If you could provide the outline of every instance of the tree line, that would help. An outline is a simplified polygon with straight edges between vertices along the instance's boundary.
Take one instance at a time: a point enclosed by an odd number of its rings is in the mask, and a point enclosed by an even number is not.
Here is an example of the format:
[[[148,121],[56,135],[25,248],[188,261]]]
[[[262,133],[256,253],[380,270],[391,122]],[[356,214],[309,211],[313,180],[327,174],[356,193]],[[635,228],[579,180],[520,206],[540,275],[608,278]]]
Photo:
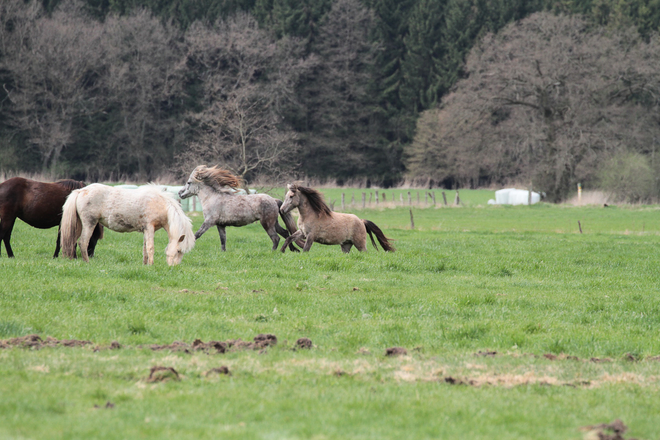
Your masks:
[[[462,152],[463,159],[452,158],[442,142],[429,143],[427,137],[441,136],[445,127],[428,128],[433,115],[456,118],[449,106],[464,82],[472,80],[475,53],[490,40],[495,54],[500,43],[493,35],[539,11],[562,15],[581,14],[586,26],[609,32],[625,28],[633,40],[649,45],[660,22],[660,7],[650,0],[226,0],[5,0],[0,5],[0,170],[31,172],[93,180],[131,178],[146,180],[167,171],[184,172],[197,163],[222,163],[247,179],[276,177],[283,173],[342,181],[358,177],[386,187],[407,178],[433,185],[470,186],[531,178],[530,164],[522,166],[516,153],[505,152],[515,165],[490,165],[494,161],[508,161],[495,144],[482,140],[476,156],[467,144],[453,144],[450,149]],[[513,111],[511,105],[490,111],[501,119]],[[572,181],[579,176],[572,171],[562,180]],[[534,148],[542,151],[546,145],[538,142]],[[470,130],[465,140],[479,131]]]

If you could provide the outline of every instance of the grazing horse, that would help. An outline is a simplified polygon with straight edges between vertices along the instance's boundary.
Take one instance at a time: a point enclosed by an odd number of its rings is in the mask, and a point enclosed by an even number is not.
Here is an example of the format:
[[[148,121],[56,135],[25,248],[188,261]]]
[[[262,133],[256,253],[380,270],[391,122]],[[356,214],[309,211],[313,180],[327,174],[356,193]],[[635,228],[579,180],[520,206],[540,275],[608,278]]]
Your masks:
[[[271,239],[273,244],[272,250],[277,250],[280,238],[278,234],[286,238],[298,230],[293,217],[287,213],[280,213],[281,201],[266,194],[239,194],[234,190],[241,185],[241,180],[230,172],[219,168],[200,165],[195,168],[189,177],[186,184],[178,194],[183,199],[197,194],[201,202],[204,218],[203,224],[195,234],[195,238],[199,239],[208,229],[216,225],[220,236],[222,252],[226,250],[226,226],[244,226],[259,220]],[[288,230],[283,229],[277,221],[280,214]],[[298,251],[289,241],[291,251]]]
[[[169,242],[166,249],[167,263],[171,266],[179,264],[184,254],[191,250],[195,243],[190,220],[183,211],[173,194],[167,193],[152,185],[136,189],[116,188],[100,184],[93,184],[78,190],[73,191],[64,203],[62,222],[62,250],[64,255],[70,258],[75,258],[75,245],[79,238],[83,261],[89,262],[86,245],[95,226],[99,224],[118,232],[130,232],[139,231],[144,233],[143,263],[151,265],[154,261],[154,232],[162,228],[168,232]]]
[[[83,182],[71,180],[62,180],[52,183],[40,182],[19,177],[13,177],[0,184],[0,241],[4,241],[8,257],[14,257],[10,242],[11,235],[16,218],[20,219],[31,226],[42,229],[46,229],[58,226],[58,233],[55,252],[53,258],[58,257],[60,249],[60,224],[62,216],[62,207],[71,191],[86,186]],[[92,257],[97,241],[103,237],[103,228],[99,225],[94,231],[89,243],[88,254]]]
[[[360,251],[366,251],[366,238],[367,232],[374,247],[378,249],[374,240],[372,233],[376,235],[378,241],[385,251],[396,251],[390,241],[374,223],[368,220],[360,219],[356,215],[333,212],[323,200],[323,195],[316,190],[296,184],[290,184],[284,202],[280,208],[281,212],[288,212],[297,207],[300,214],[298,222],[299,230],[286,239],[281,251],[285,252],[287,246],[291,241],[306,237],[306,241],[302,251],[309,251],[314,242],[330,245],[340,245],[343,252],[348,253],[353,245]]]

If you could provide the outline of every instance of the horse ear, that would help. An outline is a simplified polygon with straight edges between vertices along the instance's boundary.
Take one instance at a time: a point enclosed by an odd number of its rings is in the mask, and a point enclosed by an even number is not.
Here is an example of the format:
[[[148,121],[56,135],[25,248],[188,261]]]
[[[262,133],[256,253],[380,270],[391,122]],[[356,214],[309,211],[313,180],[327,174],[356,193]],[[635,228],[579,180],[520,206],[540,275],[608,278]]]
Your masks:
[[[287,184],[287,189],[290,190],[292,189],[292,185],[291,184]]]
[[[184,241],[185,237],[185,235],[181,235],[178,241],[180,243]]]

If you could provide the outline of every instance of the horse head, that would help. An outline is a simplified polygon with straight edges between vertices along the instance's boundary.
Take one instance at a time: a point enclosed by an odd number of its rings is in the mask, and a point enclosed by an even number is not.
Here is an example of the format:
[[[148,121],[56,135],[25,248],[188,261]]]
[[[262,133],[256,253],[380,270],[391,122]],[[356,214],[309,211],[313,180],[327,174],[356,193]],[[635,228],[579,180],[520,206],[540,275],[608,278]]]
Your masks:
[[[297,183],[294,183],[286,186],[288,190],[284,202],[280,208],[281,213],[286,213],[297,207],[300,207],[306,201],[309,208],[321,217],[330,216],[332,215],[332,211],[329,206],[325,203],[323,195],[318,191],[308,187],[302,186]]]
[[[298,189],[298,185],[296,183],[287,185],[287,192],[283,203],[280,208],[280,212],[285,214],[298,207],[301,202],[300,197],[301,199],[300,193]]]
[[[184,253],[182,245],[186,237],[185,235],[181,235],[178,240],[171,240],[168,245],[166,249],[167,265],[172,266],[177,265],[181,263]]]
[[[207,186],[218,192],[228,189],[225,187],[234,188],[239,188],[242,182],[240,178],[234,175],[229,171],[222,169],[217,166],[211,167],[204,165],[200,165],[195,168],[189,177],[184,187],[179,193],[179,197],[186,198],[198,194],[203,186]]]
[[[199,171],[202,167],[206,168],[206,165],[200,165],[195,168],[190,175],[184,187],[180,190],[178,194],[181,199],[184,199],[198,194],[201,188],[202,182],[196,177]]]

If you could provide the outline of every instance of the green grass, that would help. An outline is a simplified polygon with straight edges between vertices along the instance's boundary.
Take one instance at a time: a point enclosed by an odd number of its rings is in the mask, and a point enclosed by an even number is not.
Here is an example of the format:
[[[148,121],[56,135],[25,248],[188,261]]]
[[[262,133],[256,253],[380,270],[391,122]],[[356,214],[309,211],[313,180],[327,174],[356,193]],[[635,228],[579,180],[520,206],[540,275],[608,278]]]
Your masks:
[[[382,207],[353,211],[377,224],[396,240],[397,251],[342,254],[339,248],[315,244],[308,254],[270,252],[270,240],[259,225],[228,229],[227,252],[221,254],[217,231],[209,230],[176,268],[165,264],[166,233],[157,232],[155,266],[142,266],[142,235],[107,232],[90,263],[51,258],[56,230],[36,230],[18,222],[13,234],[14,259],[0,258],[0,340],[30,334],[92,341],[95,345],[86,348],[0,349],[0,438],[375,438],[549,438],[582,438],[579,427],[621,419],[631,428],[626,436],[648,439],[660,437],[659,362],[649,358],[660,354],[659,235],[658,206],[572,208],[542,204],[529,207],[492,207],[481,202],[483,194],[460,191],[466,207],[412,207],[416,229],[411,231],[409,207]],[[277,335],[279,343],[265,352],[245,351],[214,354],[151,351],[144,345],[243,338],[248,341],[261,332]],[[174,367],[181,375],[181,381],[148,383],[149,369],[156,365]],[[205,376],[206,370],[227,364],[232,376]],[[385,349],[394,346],[406,347],[408,356],[386,358]],[[300,336],[313,340],[312,350],[292,350]],[[105,347],[117,340],[122,349],[94,351],[93,346]],[[444,381],[448,376],[474,385],[453,385]],[[498,351],[495,357],[475,356],[478,351]],[[201,214],[193,216],[195,230],[201,225]],[[590,358],[608,358],[610,362],[589,362]],[[558,360],[545,359],[544,354],[560,355]]]

